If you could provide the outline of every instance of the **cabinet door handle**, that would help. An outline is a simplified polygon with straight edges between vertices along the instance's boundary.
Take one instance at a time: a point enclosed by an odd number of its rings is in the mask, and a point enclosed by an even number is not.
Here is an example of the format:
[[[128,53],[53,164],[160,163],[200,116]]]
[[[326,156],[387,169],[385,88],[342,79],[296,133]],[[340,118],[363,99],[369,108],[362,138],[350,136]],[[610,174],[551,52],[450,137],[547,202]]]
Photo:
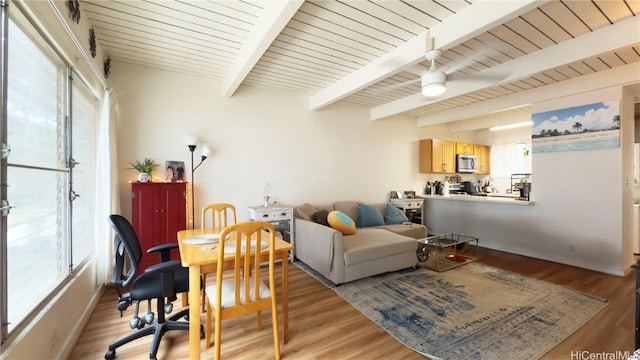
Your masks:
[[[262,217],[265,218],[269,217],[269,215],[267,214],[263,214]]]
[[[284,216],[288,215],[287,214],[286,212],[283,212],[279,215]]]

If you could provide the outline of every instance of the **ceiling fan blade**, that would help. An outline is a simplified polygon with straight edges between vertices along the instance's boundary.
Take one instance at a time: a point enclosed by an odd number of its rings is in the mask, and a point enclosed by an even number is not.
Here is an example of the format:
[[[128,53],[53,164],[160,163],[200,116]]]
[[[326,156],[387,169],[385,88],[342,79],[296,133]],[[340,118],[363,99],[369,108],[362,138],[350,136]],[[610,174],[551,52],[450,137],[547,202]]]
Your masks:
[[[410,80],[402,82],[396,83],[392,85],[385,87],[385,90],[391,90],[404,87],[412,84],[418,82],[420,82],[420,78],[418,78],[416,79]]]
[[[369,91],[380,94],[392,91],[393,90],[405,87],[410,85],[416,83],[420,82],[421,78],[416,78],[418,79],[414,79],[400,82],[388,85],[381,85],[369,88]]]
[[[483,74],[479,72],[471,74],[466,74],[458,72],[459,73],[447,74],[447,79],[450,81],[470,81],[493,82],[497,83],[507,78],[510,74],[499,73]]]
[[[493,49],[487,48],[483,49],[483,50],[476,52],[471,56],[464,57],[462,60],[456,61],[452,61],[440,70],[448,74],[451,74],[456,72],[477,62],[479,62],[490,53]]]

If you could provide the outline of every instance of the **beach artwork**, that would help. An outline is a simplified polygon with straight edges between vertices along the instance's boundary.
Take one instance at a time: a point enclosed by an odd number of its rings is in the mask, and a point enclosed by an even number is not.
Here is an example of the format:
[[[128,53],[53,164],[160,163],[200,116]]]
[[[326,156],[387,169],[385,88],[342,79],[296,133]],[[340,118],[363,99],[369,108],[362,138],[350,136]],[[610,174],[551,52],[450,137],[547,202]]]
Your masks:
[[[592,149],[615,148],[620,147],[620,100],[614,100],[533,114],[532,145],[533,153],[588,150]]]

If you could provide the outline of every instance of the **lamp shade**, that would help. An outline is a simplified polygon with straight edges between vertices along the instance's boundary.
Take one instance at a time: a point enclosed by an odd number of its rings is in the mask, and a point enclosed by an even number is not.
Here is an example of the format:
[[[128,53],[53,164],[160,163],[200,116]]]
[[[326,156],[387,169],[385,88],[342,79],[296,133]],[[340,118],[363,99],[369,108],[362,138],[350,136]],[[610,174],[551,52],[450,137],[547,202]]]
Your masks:
[[[203,158],[206,158],[210,156],[212,152],[210,148],[209,147],[205,145],[202,150],[202,154],[201,154]]]
[[[184,136],[184,140],[188,146],[196,146],[199,141],[199,137],[195,136],[187,135],[189,136]]]
[[[422,93],[425,96],[432,97],[440,95],[445,92],[446,88],[445,86],[446,78],[446,73],[439,71],[432,72],[428,72],[421,77]]]

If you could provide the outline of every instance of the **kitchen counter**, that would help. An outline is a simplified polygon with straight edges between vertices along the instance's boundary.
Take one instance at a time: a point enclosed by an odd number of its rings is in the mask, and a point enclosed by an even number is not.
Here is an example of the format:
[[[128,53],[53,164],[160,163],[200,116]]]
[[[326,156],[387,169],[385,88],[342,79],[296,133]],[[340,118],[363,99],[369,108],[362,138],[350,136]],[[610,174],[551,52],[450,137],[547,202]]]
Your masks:
[[[472,195],[452,194],[448,195],[450,196],[438,195],[419,195],[417,196],[424,199],[433,200],[460,201],[489,203],[526,206],[533,205],[534,201],[518,200],[518,196],[500,195],[486,195],[478,196]]]

